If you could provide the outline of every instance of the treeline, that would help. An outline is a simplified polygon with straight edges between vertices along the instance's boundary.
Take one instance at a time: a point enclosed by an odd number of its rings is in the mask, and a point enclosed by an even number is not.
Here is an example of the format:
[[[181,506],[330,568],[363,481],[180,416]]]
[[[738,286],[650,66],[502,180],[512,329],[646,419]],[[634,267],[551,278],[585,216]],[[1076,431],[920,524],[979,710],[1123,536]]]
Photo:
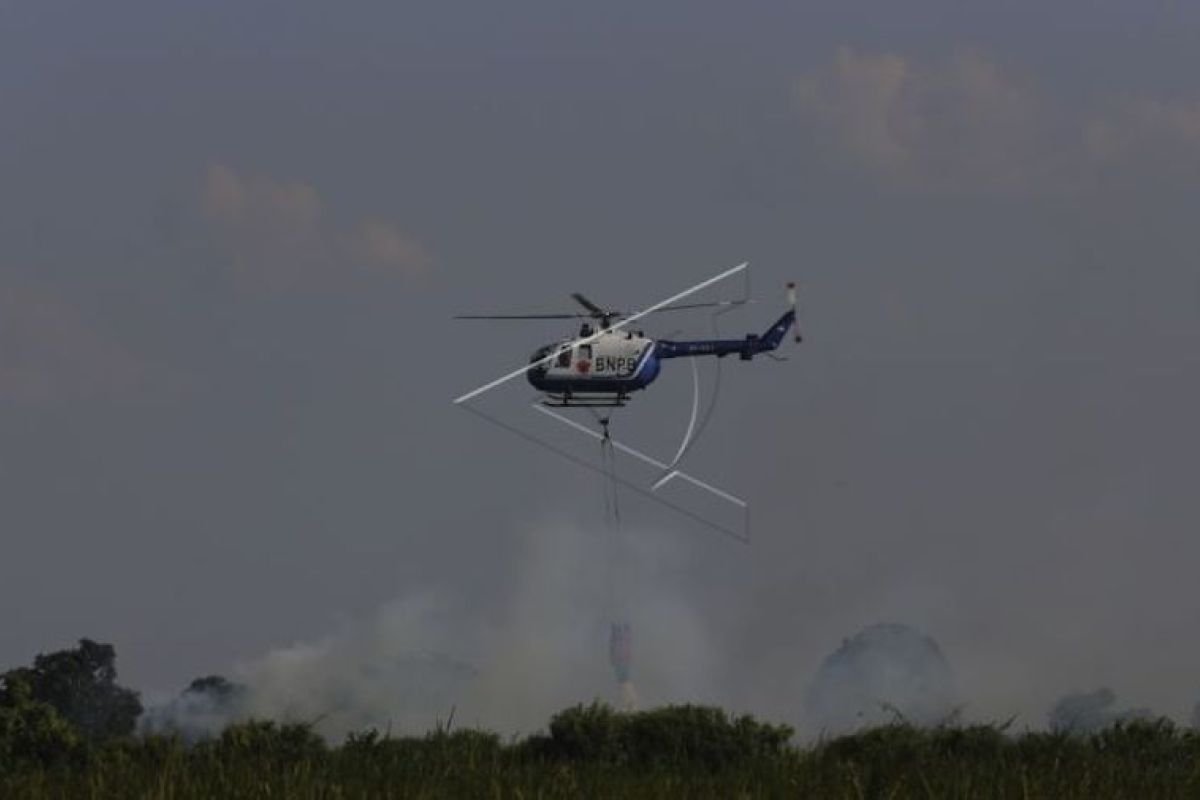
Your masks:
[[[58,798],[365,797],[665,797],[669,796],[910,797],[1200,797],[1200,734],[1164,721],[1127,720],[1094,734],[1061,732],[1016,734],[996,726],[918,728],[898,723],[803,746],[794,745],[792,729],[706,707],[678,706],[626,714],[598,704],[568,708],[550,719],[544,731],[508,741],[491,732],[446,726],[422,736],[394,736],[372,729],[332,746],[306,725],[254,720],[230,726],[215,736],[189,742],[178,735],[136,733],[138,697],[117,683],[111,647],[84,640],[77,649],[39,658],[33,665],[0,675],[0,797]],[[220,693],[232,688],[220,678],[209,678],[199,686]]]

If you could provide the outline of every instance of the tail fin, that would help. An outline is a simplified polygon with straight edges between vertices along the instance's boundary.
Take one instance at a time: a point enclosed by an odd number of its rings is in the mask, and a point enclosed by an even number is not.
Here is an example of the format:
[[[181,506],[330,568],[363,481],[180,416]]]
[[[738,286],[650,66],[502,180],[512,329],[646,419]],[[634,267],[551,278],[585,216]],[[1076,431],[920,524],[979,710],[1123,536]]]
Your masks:
[[[759,337],[759,341],[761,350],[774,350],[779,347],[788,331],[796,322],[796,309],[790,309],[763,334]]]
[[[795,282],[788,282],[786,286],[789,310],[759,338],[761,350],[774,350],[778,348],[789,329],[796,327],[795,342],[799,343],[801,339],[797,319],[797,290]]]

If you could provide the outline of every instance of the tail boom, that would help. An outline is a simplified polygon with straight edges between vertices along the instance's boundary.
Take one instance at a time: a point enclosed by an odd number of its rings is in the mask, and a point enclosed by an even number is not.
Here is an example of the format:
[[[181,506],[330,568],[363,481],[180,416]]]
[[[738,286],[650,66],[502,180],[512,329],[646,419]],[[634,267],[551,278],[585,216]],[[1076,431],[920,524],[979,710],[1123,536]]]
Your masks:
[[[662,359],[712,355],[719,357],[736,354],[743,360],[750,360],[756,355],[777,349],[788,331],[796,324],[796,309],[789,309],[763,335],[749,334],[743,339],[723,339],[678,341],[660,340],[655,343],[655,354]]]

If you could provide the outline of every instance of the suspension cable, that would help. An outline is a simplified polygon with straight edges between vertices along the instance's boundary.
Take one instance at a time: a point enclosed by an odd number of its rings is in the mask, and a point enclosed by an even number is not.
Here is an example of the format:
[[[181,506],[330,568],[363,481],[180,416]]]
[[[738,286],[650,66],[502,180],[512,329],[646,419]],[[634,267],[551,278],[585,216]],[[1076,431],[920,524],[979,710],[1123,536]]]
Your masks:
[[[602,417],[593,410],[593,414],[601,426],[603,433],[601,441],[601,464],[604,477],[604,498],[606,523],[610,529],[616,532],[620,530],[621,520],[618,489],[619,479],[616,469],[616,454],[609,431],[610,417]]]

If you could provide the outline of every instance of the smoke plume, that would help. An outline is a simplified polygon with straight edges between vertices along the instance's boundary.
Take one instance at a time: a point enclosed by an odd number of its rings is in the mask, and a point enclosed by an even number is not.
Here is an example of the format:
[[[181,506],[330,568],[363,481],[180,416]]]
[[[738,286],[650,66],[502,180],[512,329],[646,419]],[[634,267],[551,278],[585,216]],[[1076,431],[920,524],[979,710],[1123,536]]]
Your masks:
[[[612,531],[587,531],[571,525],[543,525],[530,532],[523,542],[509,602],[495,617],[459,605],[450,595],[434,590],[414,591],[386,605],[373,618],[348,625],[325,638],[282,646],[233,669],[238,695],[220,700],[210,692],[189,690],[171,702],[150,709],[142,725],[149,730],[174,730],[192,736],[214,733],[228,723],[251,718],[310,723],[322,734],[336,740],[353,731],[371,728],[398,733],[420,733],[441,724],[480,725],[506,733],[528,733],[541,728],[553,713],[575,703],[599,700],[618,706],[628,705],[635,684],[640,702],[653,705],[671,702],[716,702],[717,657],[701,615],[690,607],[684,587],[664,573],[663,565],[679,559],[681,545],[668,543],[652,531],[629,532],[621,546]],[[617,614],[628,620],[634,636],[627,681],[615,683],[610,660],[611,627]]]

